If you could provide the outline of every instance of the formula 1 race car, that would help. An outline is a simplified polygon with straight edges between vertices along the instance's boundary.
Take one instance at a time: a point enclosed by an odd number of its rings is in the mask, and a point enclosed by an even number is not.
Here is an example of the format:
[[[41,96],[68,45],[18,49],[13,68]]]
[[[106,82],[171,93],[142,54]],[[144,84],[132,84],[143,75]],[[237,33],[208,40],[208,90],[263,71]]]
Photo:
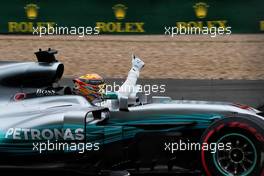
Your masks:
[[[46,168],[61,169],[65,168],[92,175],[116,172],[115,175],[129,175],[129,173],[173,173],[176,168],[180,167],[195,172],[202,168],[202,172],[209,176],[222,175],[264,175],[264,118],[258,110],[248,106],[232,103],[199,101],[173,100],[168,97],[148,97],[138,94],[134,104],[128,103],[128,99],[118,97],[115,93],[109,94],[107,102],[111,106],[94,105],[81,96],[71,94],[68,88],[63,89],[62,93],[57,93],[62,90],[56,83],[61,79],[64,69],[63,64],[57,61],[54,55],[56,52],[52,50],[36,52],[38,62],[1,62],[0,67],[0,87],[1,92],[0,109],[0,168]],[[44,90],[45,96],[40,96],[32,93],[37,89]]]

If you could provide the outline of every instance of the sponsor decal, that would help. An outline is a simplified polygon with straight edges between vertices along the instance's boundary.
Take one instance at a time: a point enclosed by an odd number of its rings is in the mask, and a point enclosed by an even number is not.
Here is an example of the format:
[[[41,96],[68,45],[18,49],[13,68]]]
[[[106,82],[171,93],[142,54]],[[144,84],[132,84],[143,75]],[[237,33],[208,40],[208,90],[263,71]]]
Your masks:
[[[117,4],[112,7],[113,12],[117,21],[100,21],[96,22],[96,27],[98,27],[100,31],[100,32],[107,33],[131,33],[129,32],[138,33],[144,33],[145,31],[144,26],[144,22],[123,22],[122,19],[123,21],[126,17],[128,7],[122,4]]]
[[[218,20],[206,20],[206,18],[208,15],[209,10],[208,12],[210,6],[207,4],[203,2],[199,2],[193,5],[194,13],[195,17],[199,20],[185,21],[180,21],[176,22],[176,25],[178,28],[183,27],[187,27],[185,28],[192,27],[197,27],[203,29],[201,28],[206,27],[209,29],[214,27],[220,28],[218,27],[225,28],[225,30],[228,26],[228,21],[224,19]]]
[[[263,20],[261,21],[260,22],[260,31],[264,31],[264,20]]]
[[[40,7],[36,4],[30,3],[31,4],[26,4],[24,8],[25,12],[25,14],[28,20],[22,21],[9,21],[7,25],[8,25],[8,32],[11,33],[32,33],[33,31],[33,27],[40,29],[43,27],[52,26],[56,25],[55,24],[55,22],[51,21],[37,21],[39,14]]]
[[[207,3],[200,2],[198,3],[197,3],[192,7],[194,8],[196,17],[202,19],[206,17],[207,15],[207,13],[209,5],[205,4]]]
[[[47,128],[43,129],[23,128],[10,128],[6,131],[5,136],[6,139],[21,140],[55,140],[59,139],[70,140],[83,140],[84,138],[84,131],[82,128],[72,129],[68,128],[64,129],[51,128],[53,129]]]
[[[55,90],[51,90],[41,89],[37,89],[36,94],[38,96],[48,96],[55,95],[56,91],[55,93]]]
[[[30,18],[31,20],[36,19],[38,15],[38,11],[39,7],[35,4],[28,4],[24,7],[25,9],[26,14],[29,20]]]
[[[112,9],[114,10],[115,17],[119,20],[121,20],[125,18],[126,14],[127,7],[125,5],[121,4],[118,4],[114,5]]]

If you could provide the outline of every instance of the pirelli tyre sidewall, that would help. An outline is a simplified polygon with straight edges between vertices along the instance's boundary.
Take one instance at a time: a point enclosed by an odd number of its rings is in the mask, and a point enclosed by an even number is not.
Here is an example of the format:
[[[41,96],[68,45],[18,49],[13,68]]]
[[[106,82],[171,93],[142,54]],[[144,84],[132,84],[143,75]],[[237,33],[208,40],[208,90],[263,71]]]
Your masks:
[[[257,117],[251,116],[244,117],[230,117],[219,120],[213,123],[204,133],[201,139],[201,142],[210,144],[213,143],[225,143],[231,142],[232,146],[230,150],[226,151],[222,150],[220,151],[218,150],[214,153],[208,150],[201,150],[201,161],[203,168],[204,173],[208,176],[222,175],[225,176],[233,175],[246,176],[254,176],[259,175],[264,176],[264,124],[263,120]]]

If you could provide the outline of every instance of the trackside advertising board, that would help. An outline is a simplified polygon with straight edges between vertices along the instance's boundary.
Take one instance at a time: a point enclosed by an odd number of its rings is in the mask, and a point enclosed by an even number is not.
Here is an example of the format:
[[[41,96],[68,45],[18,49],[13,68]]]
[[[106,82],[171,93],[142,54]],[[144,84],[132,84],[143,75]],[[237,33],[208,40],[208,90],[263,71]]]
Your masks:
[[[11,0],[9,1],[1,1],[0,12],[0,33],[9,34],[29,34],[33,32],[33,27],[48,26],[68,26],[86,26],[99,27],[100,33],[109,34],[164,34],[164,26],[176,26],[209,27],[226,27],[230,26],[232,29],[232,33],[264,33],[264,0],[258,0],[251,1],[241,0],[212,0],[208,1],[190,0],[162,0],[158,1],[148,0],[135,1],[93,0],[47,0],[43,1],[27,0]]]

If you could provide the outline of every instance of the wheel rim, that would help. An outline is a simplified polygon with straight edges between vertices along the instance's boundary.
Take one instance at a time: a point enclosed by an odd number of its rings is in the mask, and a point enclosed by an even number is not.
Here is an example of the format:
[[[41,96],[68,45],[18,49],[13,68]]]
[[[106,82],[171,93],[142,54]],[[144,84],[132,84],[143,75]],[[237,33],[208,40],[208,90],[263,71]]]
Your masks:
[[[236,133],[232,133],[230,134],[225,135],[218,140],[217,143],[222,143],[226,145],[227,143],[231,142],[231,150],[216,150],[218,151],[213,154],[214,165],[215,164],[217,168],[222,174],[227,176],[232,175],[246,176],[246,175],[250,174],[256,165],[257,159],[257,155],[256,148],[252,141],[247,137],[241,134]]]

